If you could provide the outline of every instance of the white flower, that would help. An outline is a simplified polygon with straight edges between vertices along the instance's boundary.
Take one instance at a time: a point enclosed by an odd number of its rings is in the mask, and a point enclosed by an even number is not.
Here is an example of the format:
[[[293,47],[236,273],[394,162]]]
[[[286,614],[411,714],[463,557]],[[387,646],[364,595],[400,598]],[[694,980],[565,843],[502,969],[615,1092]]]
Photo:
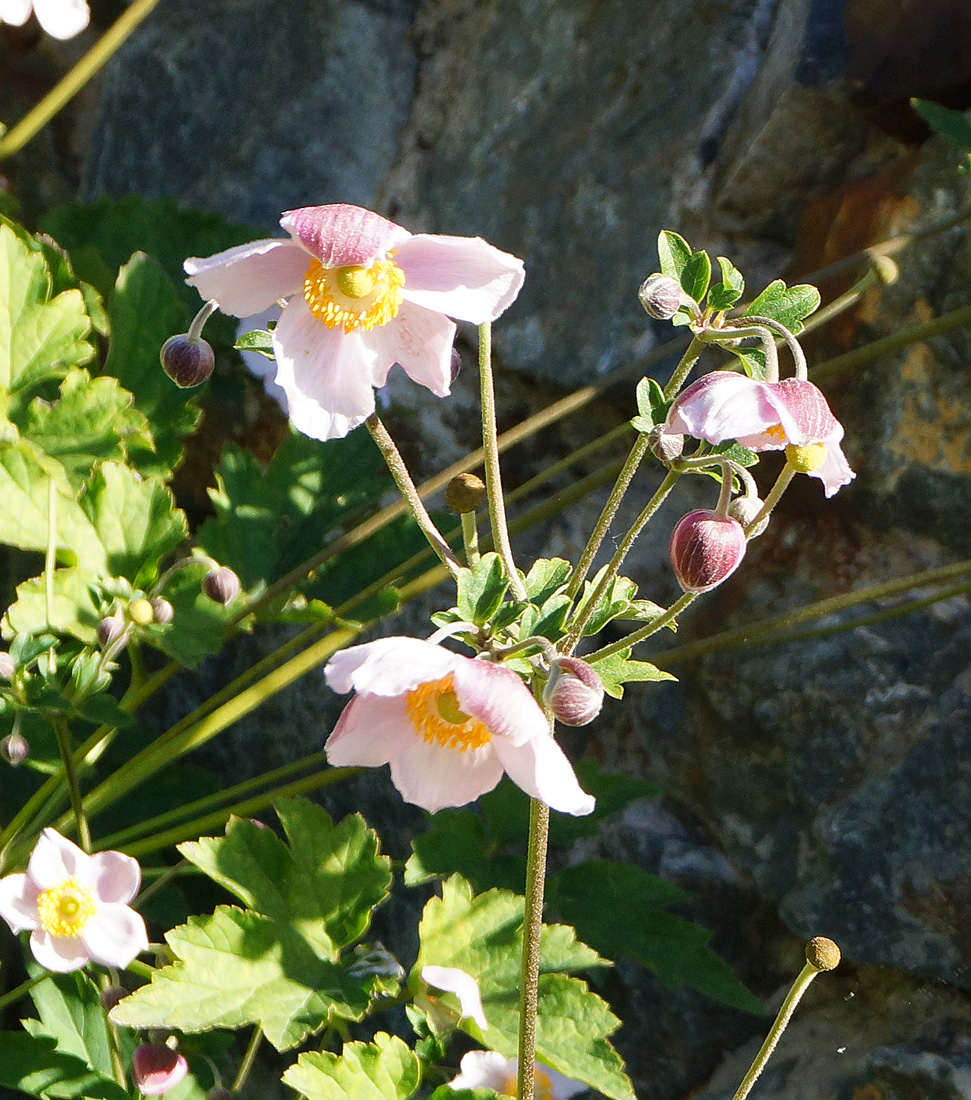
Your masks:
[[[74,37],[87,27],[90,19],[90,13],[86,0],[0,0],[0,23],[7,23],[18,26],[25,24],[29,18],[32,9],[44,31],[54,37],[62,40]]]
[[[507,1059],[493,1051],[470,1051],[463,1056],[460,1063],[460,1072],[448,1085],[454,1089],[490,1088],[501,1095],[513,1097],[517,1096],[517,1063],[515,1059]],[[586,1090],[589,1086],[567,1077],[536,1061],[534,1073],[534,1084],[536,1100],[566,1100],[578,1093]]]
[[[420,977],[426,984],[440,990],[455,994],[459,1002],[460,1010],[460,1018],[471,1018],[483,1032],[489,1027],[488,1022],[484,1014],[479,987],[475,978],[459,968],[444,967],[433,965],[422,967]],[[437,1006],[432,1002],[433,1009]],[[425,1000],[431,1000],[426,995]]]
[[[143,918],[127,905],[139,891],[140,871],[137,861],[121,853],[109,851],[90,856],[49,827],[43,831],[31,855],[26,874],[13,874],[0,879],[0,915],[15,933],[30,929],[30,948],[40,965],[57,973],[78,970],[90,961],[123,969],[149,944]]]

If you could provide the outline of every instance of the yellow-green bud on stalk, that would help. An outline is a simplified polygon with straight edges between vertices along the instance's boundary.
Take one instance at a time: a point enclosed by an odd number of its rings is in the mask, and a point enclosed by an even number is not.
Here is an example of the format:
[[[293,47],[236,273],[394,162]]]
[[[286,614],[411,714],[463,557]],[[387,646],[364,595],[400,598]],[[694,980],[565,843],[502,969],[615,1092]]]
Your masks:
[[[739,522],[743,527],[747,527],[756,517],[764,506],[764,501],[755,496],[742,495],[733,499],[728,509],[729,516]],[[771,516],[767,515],[761,519],[757,525],[749,531],[747,536],[750,541],[765,532]]]
[[[639,289],[638,297],[647,314],[656,320],[668,320],[676,314],[683,304],[683,291],[677,280],[659,273],[648,276]]]
[[[486,495],[486,486],[480,477],[470,473],[464,473],[456,476],[449,482],[445,492],[446,503],[453,512],[460,515],[477,511],[484,503]]]
[[[97,632],[99,643],[103,648],[106,648],[117,640],[125,630],[125,621],[119,616],[114,615],[103,618],[98,625]]]
[[[188,388],[200,385],[210,377],[214,368],[214,354],[210,344],[201,337],[203,326],[216,307],[216,301],[209,301],[198,312],[187,333],[171,336],[163,345],[160,351],[160,361],[166,373],[179,387]]]
[[[4,737],[0,742],[0,756],[14,768],[23,762],[29,754],[29,745],[25,737],[17,731]]]
[[[596,718],[602,707],[604,696],[604,688],[600,676],[590,664],[578,658],[561,657],[555,660],[544,693],[544,700],[556,720],[567,726],[577,727],[587,725]]]
[[[805,953],[808,962],[815,970],[821,972],[835,969],[841,960],[841,951],[835,942],[825,937],[815,937],[807,943]]]
[[[0,651],[0,679],[10,682],[16,673],[16,662],[10,653],[5,651]]]
[[[173,606],[169,601],[162,597],[155,597],[150,602],[152,607],[154,622],[161,624],[167,624],[173,621],[174,615],[174,610]]]
[[[146,626],[151,624],[155,619],[155,615],[153,607],[150,601],[144,598],[138,598],[130,602],[127,608],[127,615],[130,621],[135,624],[141,626]]]
[[[223,605],[229,604],[239,593],[241,589],[241,583],[235,572],[227,567],[220,567],[209,572],[203,580],[202,587],[205,594],[216,603]]]

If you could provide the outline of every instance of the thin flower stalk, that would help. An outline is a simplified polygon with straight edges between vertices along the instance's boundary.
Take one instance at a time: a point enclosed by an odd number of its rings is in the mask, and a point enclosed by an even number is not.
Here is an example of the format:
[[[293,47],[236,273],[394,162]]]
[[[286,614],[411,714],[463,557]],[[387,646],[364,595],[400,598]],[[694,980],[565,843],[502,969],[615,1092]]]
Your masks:
[[[664,389],[663,394],[665,400],[671,401],[680,389],[688,375],[694,366],[705,346],[705,341],[696,335],[692,339]]]
[[[729,328],[746,326],[752,324],[766,328],[777,334],[788,347],[793,358],[795,369],[795,377],[801,380],[806,380],[808,370],[805,355],[798,341],[790,330],[784,325],[770,318],[756,315],[747,316],[726,323]],[[773,349],[776,345],[776,340],[772,339]],[[775,379],[766,379],[771,381],[778,380],[778,373]],[[778,363],[776,358],[776,368],[778,371]]]
[[[535,799],[531,799],[527,860],[527,871],[523,936],[523,948],[520,981],[520,1039],[518,1055],[518,1100],[533,1100],[535,1082],[534,1073],[540,954],[549,822],[549,806]]]
[[[632,632],[616,642],[601,648],[583,658],[591,663],[595,663],[631,647],[637,644],[656,633],[673,621],[698,597],[696,593],[686,592],[680,597],[662,614],[641,628]]]

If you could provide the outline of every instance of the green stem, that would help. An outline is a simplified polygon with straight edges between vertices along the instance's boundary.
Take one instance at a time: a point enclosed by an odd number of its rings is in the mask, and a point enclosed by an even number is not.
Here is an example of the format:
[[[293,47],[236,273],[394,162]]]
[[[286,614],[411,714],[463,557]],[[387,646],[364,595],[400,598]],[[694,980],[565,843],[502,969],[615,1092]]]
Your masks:
[[[567,585],[566,594],[572,599],[577,595],[584,581],[635,474],[649,447],[648,435],[638,434],[621,471]]]
[[[389,469],[415,521],[432,548],[452,575],[457,578],[461,567],[453,555],[450,548],[436,527],[425,507],[404,462],[392,438],[376,413],[372,413],[365,422]]]
[[[549,818],[549,807],[539,800],[531,799],[527,861],[527,875],[523,932],[523,946],[520,985],[520,1037],[518,1057],[518,1100],[534,1100],[536,1028],[541,939]]]
[[[60,718],[50,718],[51,723],[54,729],[64,769],[64,773],[70,796],[74,818],[76,823],[80,846],[86,853],[91,853],[91,837],[87,817],[85,812],[68,731],[64,720]]]
[[[628,649],[656,633],[673,621],[697,598],[697,594],[686,592],[671,605],[668,610],[638,630],[632,632],[616,642],[602,648],[584,657],[587,662],[594,662],[605,658]]]
[[[466,512],[461,515],[461,527],[467,565],[473,567],[480,559],[477,521],[475,512]]]
[[[30,111],[27,115],[0,139],[0,161],[16,153],[36,135],[104,65],[155,7],[159,0],[135,0],[84,56]]]
[[[8,992],[0,996],[0,1011],[9,1005],[17,1002],[34,987],[51,976],[49,972],[46,971],[41,974],[27,980]]]
[[[111,1021],[110,1017],[106,1017],[105,1022],[109,1053],[115,1080],[123,1090],[127,1090],[127,1077],[121,1055],[118,1032],[115,1024]],[[103,993],[112,986],[112,979],[106,974],[101,974],[99,981],[100,988]]]
[[[797,472],[791,464],[787,461],[766,498],[761,509],[756,515],[745,527],[745,532],[747,536],[760,525],[771,513],[795,476]]]
[[[151,980],[156,972],[156,968],[140,960],[137,959],[130,962],[124,969],[130,973],[147,980]]]
[[[666,401],[672,400],[677,394],[691,370],[694,366],[705,346],[705,342],[696,335],[694,335],[683,356],[664,389],[663,394]]]
[[[174,865],[168,868],[153,882],[139,893],[131,904],[132,908],[137,910],[142,907],[147,900],[185,870],[191,866],[187,860],[183,859]],[[103,844],[102,849],[114,848],[109,844]]]
[[[515,566],[507,528],[502,489],[497,431],[495,397],[491,357],[491,324],[487,322],[479,326],[479,364],[484,470],[489,510],[494,546],[501,560],[513,594],[518,600],[525,600],[527,596],[525,588]]]
[[[245,1084],[253,1065],[262,1040],[262,1030],[258,1027],[253,1031],[242,1061],[235,1077],[230,1091],[235,1095],[239,1094]]]

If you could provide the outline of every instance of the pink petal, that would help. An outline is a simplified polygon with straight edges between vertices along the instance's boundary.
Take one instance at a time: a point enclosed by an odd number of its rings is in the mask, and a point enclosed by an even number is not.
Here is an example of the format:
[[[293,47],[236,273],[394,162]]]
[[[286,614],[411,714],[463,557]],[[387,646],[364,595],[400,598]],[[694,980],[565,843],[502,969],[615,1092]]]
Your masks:
[[[532,739],[549,737],[549,724],[539,705],[520,677],[510,669],[484,661],[462,658],[454,670],[455,689],[461,709],[466,713],[477,718],[495,735],[513,745],[521,745]]]
[[[234,247],[207,258],[189,257],[182,266],[190,277],[185,281],[198,290],[202,298],[216,300],[221,310],[238,317],[246,317],[267,310],[277,299],[301,292],[309,263],[307,255],[294,241],[269,239]]]
[[[75,878],[84,886],[94,886],[90,857],[74,844],[51,828],[45,828],[35,846],[28,864],[28,875],[41,890],[48,889],[58,885],[68,878]]]
[[[416,740],[409,749],[391,761],[391,778],[404,800],[433,813],[441,809],[465,805],[493,789],[502,778],[502,767],[489,745],[463,752]]]
[[[324,267],[365,266],[378,257],[382,257],[412,236],[407,230],[370,211],[349,204],[333,204],[286,211],[280,223],[308,252],[320,259]]]
[[[422,980],[429,985],[441,990],[454,993],[458,997],[462,1018],[472,1018],[482,1031],[486,1030],[489,1026],[484,1013],[478,982],[462,969],[430,965],[422,968],[420,975]]]
[[[538,798],[555,810],[577,816],[583,816],[592,812],[595,807],[595,799],[581,790],[571,765],[551,735],[536,738],[520,747],[513,746],[496,737],[492,743],[493,750],[512,780],[531,797]]]
[[[826,457],[822,465],[810,475],[823,481],[825,496],[829,499],[842,487],[855,478],[855,474],[850,467],[838,443],[827,443],[826,448]]]
[[[78,938],[91,959],[102,965],[121,968],[128,966],[138,954],[148,948],[149,943],[143,918],[128,906],[114,903],[101,904],[85,924]]]
[[[837,442],[844,436],[843,428],[833,414],[824,395],[812,382],[787,377],[773,387],[780,403],[783,403],[792,421],[791,427],[784,423],[791,443],[797,446],[821,442]]]
[[[35,883],[25,874],[13,874],[0,879],[0,915],[10,927],[14,934],[29,929],[38,928],[38,916],[36,902],[39,892]]]
[[[347,334],[339,327],[329,328],[317,319],[301,296],[290,299],[273,334],[273,344],[277,362],[276,382],[286,393],[291,421],[296,429],[313,438],[324,440],[343,437],[365,420],[375,409],[372,380],[377,369],[375,352],[363,341],[360,332]]]
[[[405,275],[404,298],[433,311],[477,324],[495,320],[516,298],[524,282],[525,275],[523,261],[490,245],[481,238],[428,235],[416,235],[397,247],[395,259]]]
[[[416,733],[407,716],[403,697],[388,698],[375,695],[357,695],[347,704],[325,745],[328,761],[332,766],[383,766],[415,743]]]
[[[456,668],[465,658],[432,643],[418,639],[395,636],[356,646],[340,651],[330,658],[324,670],[328,685],[340,694],[355,690],[359,692],[385,696],[400,696],[422,683],[440,679]]]
[[[90,20],[90,13],[86,0],[34,0],[34,11],[41,26],[45,32],[58,39],[65,40],[72,38],[86,28]]]
[[[186,1058],[164,1044],[153,1043],[140,1045],[133,1053],[132,1062],[133,1078],[137,1089],[145,1096],[159,1096],[171,1090],[183,1080],[188,1070]]]
[[[404,301],[396,317],[386,325],[374,328],[363,334],[362,339],[377,350],[379,361],[388,363],[388,368],[395,363],[399,363],[412,380],[426,387],[439,398],[449,395],[451,382],[451,353],[456,329],[454,324],[441,314]],[[384,385],[385,378],[375,378],[375,385]]]
[[[91,960],[80,937],[65,937],[53,936],[39,928],[30,935],[30,948],[37,962],[46,969],[60,973],[72,972],[86,965]]]
[[[102,902],[128,903],[138,894],[140,883],[140,867],[135,859],[116,851],[106,851],[91,856],[92,870],[95,876],[93,885],[97,896]]]
[[[779,423],[779,412],[764,392],[768,384],[759,383],[734,371],[715,371],[703,377],[691,385],[676,399],[668,413],[665,429],[668,433],[685,434],[717,444],[729,439],[760,436],[765,430]]]

